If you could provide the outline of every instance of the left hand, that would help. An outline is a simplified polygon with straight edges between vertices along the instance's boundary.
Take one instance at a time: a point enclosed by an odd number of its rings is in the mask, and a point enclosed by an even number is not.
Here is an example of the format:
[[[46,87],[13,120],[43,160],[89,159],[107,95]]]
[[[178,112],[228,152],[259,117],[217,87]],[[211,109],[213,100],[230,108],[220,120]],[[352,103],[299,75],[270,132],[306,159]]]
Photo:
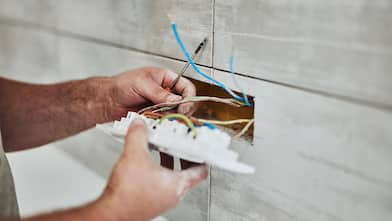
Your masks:
[[[164,88],[170,87],[177,76],[177,74],[169,70],[153,67],[146,67],[138,69],[125,72],[113,77],[112,80],[110,96],[110,106],[107,110],[112,113],[107,116],[113,116],[112,121],[126,115],[127,111],[137,111],[142,108],[149,105],[154,104],[177,101],[189,96],[196,96],[196,89],[192,82],[185,78],[180,78],[171,93]],[[196,105],[193,103],[180,104],[177,110],[180,113],[191,115],[196,109]],[[160,152],[161,164],[167,168],[172,169],[174,168],[174,162],[173,157]],[[197,165],[199,165],[185,160],[181,160],[180,162],[183,169]]]
[[[177,74],[169,70],[153,67],[145,67],[138,69],[125,72],[113,77],[113,81],[111,89],[111,107],[107,110],[115,112],[108,116],[113,116],[114,120],[125,115],[129,111],[136,111],[144,107],[154,104],[177,101],[189,96],[196,96],[196,91],[195,87],[187,78],[180,78],[179,80],[171,92],[164,88],[170,87],[177,76]],[[186,115],[190,115],[194,112],[196,108],[194,103],[179,104],[177,111]]]

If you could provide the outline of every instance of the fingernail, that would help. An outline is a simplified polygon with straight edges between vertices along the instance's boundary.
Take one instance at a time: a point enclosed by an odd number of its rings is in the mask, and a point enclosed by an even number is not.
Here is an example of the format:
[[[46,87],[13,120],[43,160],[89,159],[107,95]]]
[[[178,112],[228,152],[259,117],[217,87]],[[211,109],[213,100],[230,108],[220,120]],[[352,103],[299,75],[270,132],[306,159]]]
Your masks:
[[[172,94],[173,95],[168,96],[167,101],[172,102],[181,100],[183,98],[181,96]]]

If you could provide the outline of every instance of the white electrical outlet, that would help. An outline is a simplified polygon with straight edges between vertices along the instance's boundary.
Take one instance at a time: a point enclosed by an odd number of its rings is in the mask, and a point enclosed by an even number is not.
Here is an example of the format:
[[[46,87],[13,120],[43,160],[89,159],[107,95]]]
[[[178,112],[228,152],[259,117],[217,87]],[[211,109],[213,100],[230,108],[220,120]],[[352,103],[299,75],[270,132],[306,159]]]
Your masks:
[[[197,136],[190,132],[189,128],[185,125],[176,121],[164,120],[163,121],[147,118],[134,112],[128,112],[127,117],[123,118],[119,121],[115,121],[111,123],[97,125],[97,128],[112,136],[121,143],[124,143],[124,136],[126,135],[128,128],[135,119],[139,118],[145,121],[148,128],[148,141],[160,151],[179,158],[199,163],[203,163],[223,169],[239,173],[254,173],[255,169],[252,167],[238,161],[238,153],[229,149],[231,141],[231,137],[226,133],[217,128],[212,128],[205,126],[197,127]]]

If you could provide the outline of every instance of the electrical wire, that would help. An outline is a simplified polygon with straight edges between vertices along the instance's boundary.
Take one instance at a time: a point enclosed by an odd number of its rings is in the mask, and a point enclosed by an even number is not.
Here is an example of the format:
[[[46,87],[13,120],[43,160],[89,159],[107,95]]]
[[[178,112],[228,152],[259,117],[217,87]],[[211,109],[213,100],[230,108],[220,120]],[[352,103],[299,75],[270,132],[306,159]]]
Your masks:
[[[244,102],[247,106],[251,106],[251,102],[250,104],[248,97],[245,93],[242,87],[240,86],[235,77],[234,70],[234,56],[232,55],[231,54],[229,63],[230,69],[229,67],[233,83],[235,84],[237,88],[241,90],[242,94],[243,94]]]
[[[248,122],[244,128],[236,135],[232,138],[236,138],[235,139],[239,138],[247,132],[252,124],[254,123],[254,119],[252,119],[252,120]]]
[[[238,124],[247,123],[253,120],[254,119],[239,119],[226,121],[212,120],[203,119],[199,119],[197,120],[203,123],[210,123],[218,125],[225,125]]]
[[[149,118],[155,119],[159,119],[164,116],[163,115],[163,114],[152,112],[144,112],[143,115]]]
[[[186,115],[180,114],[166,114],[166,115],[158,113],[146,111],[142,114],[147,117],[155,120],[159,119],[159,123],[166,119],[179,119],[183,122],[190,128],[194,135],[195,136],[197,135],[197,131],[196,126],[206,126],[210,128],[211,129],[216,129],[216,125],[225,125],[236,124],[247,123],[241,131],[236,135],[232,138],[239,138],[245,134],[249,129],[252,124],[254,123],[254,119],[239,119],[227,121],[212,120],[200,119],[193,117],[187,117]]]
[[[146,111],[156,110],[157,109],[167,107],[167,108],[176,106],[184,103],[195,102],[211,101],[214,102],[223,103],[236,107],[240,107],[244,105],[245,104],[237,101],[237,100],[230,98],[208,97],[210,96],[195,96],[191,97],[187,97],[182,100],[173,102],[169,102],[156,104],[142,109],[137,112],[140,114]],[[166,108],[163,110],[167,110]]]
[[[181,38],[178,33],[176,23],[173,21],[171,21],[171,27],[178,44],[186,57],[188,61],[194,70],[203,77],[214,83],[223,89],[228,93],[234,98],[239,101],[245,102],[245,98],[241,97],[236,94],[229,88],[223,83],[217,80],[205,73],[200,69],[197,66],[194,62],[190,54],[186,48]],[[170,15],[169,18],[171,20]]]
[[[186,116],[182,114],[174,113],[176,114],[169,114],[165,115],[160,119],[160,123],[167,119],[169,120],[174,119],[180,119],[190,128],[192,132],[194,137],[196,137],[197,133],[196,127],[195,126],[191,119]]]
[[[166,107],[162,107],[152,111],[153,113],[162,112],[169,111],[175,108],[175,106],[164,106]]]
[[[204,126],[205,126],[211,129],[216,129],[217,128],[216,125],[212,124],[214,123],[207,122],[205,122],[201,125]]]

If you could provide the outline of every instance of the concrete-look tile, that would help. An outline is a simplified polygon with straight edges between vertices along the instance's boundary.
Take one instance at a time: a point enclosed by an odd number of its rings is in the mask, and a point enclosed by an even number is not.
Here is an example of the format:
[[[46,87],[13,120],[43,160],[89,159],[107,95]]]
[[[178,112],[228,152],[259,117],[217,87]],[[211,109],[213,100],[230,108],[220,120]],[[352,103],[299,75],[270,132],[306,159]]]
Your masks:
[[[118,159],[122,151],[122,145],[106,136],[102,132],[95,129],[91,129],[83,132],[79,134],[54,143],[54,145],[78,161],[97,174],[106,179],[109,178],[112,168],[115,163]]]
[[[170,14],[177,22],[185,44],[192,50],[201,42],[204,37],[211,39],[212,25],[212,15],[211,0],[186,1],[180,0],[161,1],[141,0],[122,0],[114,1],[106,0],[68,1],[60,1],[58,6],[59,20],[57,28],[61,30],[65,30],[94,38],[105,40],[148,52],[160,54],[171,57],[184,59],[184,56],[176,42],[174,36],[171,31],[170,24],[167,14]],[[201,63],[211,65],[211,44],[208,44],[206,50],[200,58]]]
[[[153,66],[168,69],[178,73],[186,63],[183,62],[169,59],[158,56],[150,55],[129,50],[121,49],[82,40],[59,37],[59,73],[61,73],[62,79],[67,79],[80,78],[92,76],[108,76],[120,73],[121,72],[147,66]],[[185,75],[192,78],[202,80],[202,78],[190,68],[188,68]],[[202,68],[208,75],[211,71],[207,68]]]
[[[369,0],[361,1],[279,1],[269,0],[265,1],[217,0],[215,6],[215,28],[214,67],[228,69],[229,57],[232,53],[235,57],[235,71],[248,75],[301,87],[349,97],[382,105],[392,106],[392,100],[390,96],[392,89],[390,71],[392,67],[392,33],[389,28],[392,24],[391,9],[392,3],[385,1],[373,1]]]
[[[126,46],[153,53],[179,58],[184,58],[172,35],[166,16],[170,14],[174,17],[189,49],[195,47],[203,37],[211,35],[212,3],[216,3],[214,64],[219,68],[227,69],[230,54],[235,55],[235,71],[248,75],[328,93],[342,95],[379,104],[391,105],[392,101],[389,95],[392,89],[389,73],[392,67],[391,56],[390,8],[392,4],[387,1],[273,1],[205,0],[189,1],[181,0],[159,1],[126,0],[70,1],[17,1],[1,0],[0,15],[44,25],[77,34],[71,38],[53,35],[46,31],[12,27],[4,22],[0,25],[0,74],[23,80],[38,82],[49,82],[101,75],[112,75],[127,69],[153,65],[179,71],[183,62],[119,48]],[[245,77],[237,77],[246,92],[256,97],[255,134],[253,147],[242,140],[231,145],[239,152],[242,160],[256,167],[256,175],[238,175],[215,169],[211,172],[211,204],[208,205],[208,182],[204,183],[189,193],[178,207],[164,215],[171,220],[232,220],[272,220],[276,221],[295,220],[388,220],[392,215],[392,162],[391,113],[359,104]],[[94,129],[54,144],[106,179],[122,149],[120,145]],[[234,88],[229,73],[214,71],[214,76]],[[210,47],[201,58],[203,64],[211,64]],[[190,69],[185,75],[193,78],[202,79]]]
[[[55,26],[57,21],[57,14],[56,7],[58,0],[28,0],[24,1],[4,0],[0,0],[0,16],[3,17],[12,18],[44,25]]]
[[[256,97],[255,124],[255,138],[253,147],[246,143],[233,143],[233,148],[240,152],[242,160],[256,167],[256,175],[237,175],[213,169],[211,176],[212,187],[211,192],[211,220],[350,220],[382,220],[391,217],[392,193],[389,188],[392,184],[392,144],[391,131],[392,113],[303,91],[243,77],[238,78],[248,92]],[[231,86],[228,73],[215,72],[214,76]]]
[[[2,76],[19,80],[41,83],[49,82],[53,82],[57,80],[57,69],[58,65],[57,60],[57,56],[58,42],[56,36],[50,34],[38,32],[37,31],[0,23],[0,51],[1,49],[0,58],[0,73]]]
[[[15,181],[17,197],[21,216],[24,217],[53,211],[81,206],[96,199],[101,195],[106,183],[104,179],[88,169],[84,165],[62,152],[52,145],[45,146],[27,151],[6,154],[9,159]]]
[[[193,51],[206,36],[210,41],[205,50],[198,60],[201,64],[211,65],[212,14],[212,1],[208,0],[187,1],[181,0],[160,1],[144,0],[120,0],[116,1],[104,0],[89,0],[85,1],[65,0],[56,1],[52,0],[38,1],[34,0],[25,2],[23,1],[18,1],[0,0],[3,6],[0,10],[0,16],[26,21],[62,31],[109,42],[127,47],[180,59],[186,59],[176,42],[171,30],[170,23],[167,15],[170,14],[178,24],[179,31],[183,38],[184,42],[191,52]]]

